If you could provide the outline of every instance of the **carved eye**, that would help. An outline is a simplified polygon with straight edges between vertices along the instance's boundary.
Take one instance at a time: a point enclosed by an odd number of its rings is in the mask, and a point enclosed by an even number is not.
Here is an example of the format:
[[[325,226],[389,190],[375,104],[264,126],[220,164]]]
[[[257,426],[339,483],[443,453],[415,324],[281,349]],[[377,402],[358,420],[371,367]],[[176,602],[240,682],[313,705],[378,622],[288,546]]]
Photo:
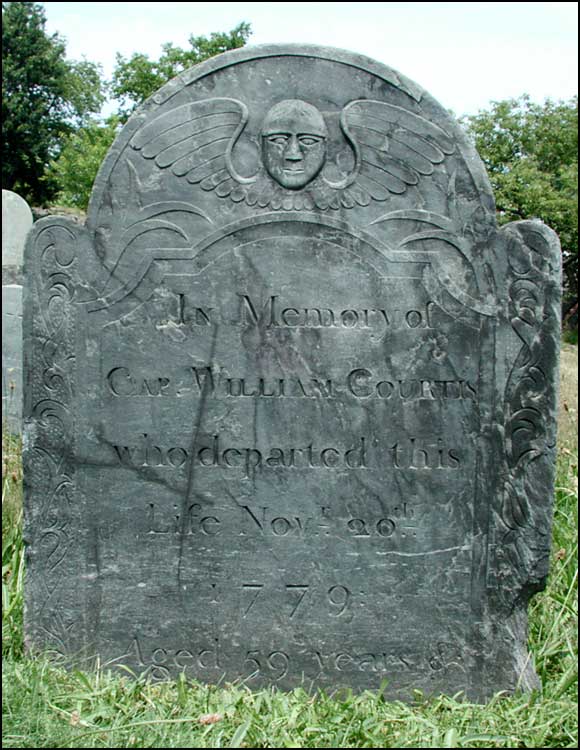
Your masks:
[[[319,137],[308,135],[299,136],[299,141],[301,145],[312,146],[318,144],[322,139]]]
[[[281,134],[276,134],[267,137],[268,142],[277,145],[284,146],[287,142],[289,140],[289,136]]]

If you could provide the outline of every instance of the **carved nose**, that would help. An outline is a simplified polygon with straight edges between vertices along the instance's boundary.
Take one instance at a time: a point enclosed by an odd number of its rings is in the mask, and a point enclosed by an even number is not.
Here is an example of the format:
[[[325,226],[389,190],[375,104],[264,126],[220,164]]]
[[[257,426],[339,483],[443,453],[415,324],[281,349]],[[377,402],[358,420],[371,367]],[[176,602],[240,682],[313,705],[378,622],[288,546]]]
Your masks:
[[[284,159],[291,161],[297,161],[302,160],[303,157],[299,147],[298,140],[295,136],[292,136],[289,141],[286,150],[284,154]]]

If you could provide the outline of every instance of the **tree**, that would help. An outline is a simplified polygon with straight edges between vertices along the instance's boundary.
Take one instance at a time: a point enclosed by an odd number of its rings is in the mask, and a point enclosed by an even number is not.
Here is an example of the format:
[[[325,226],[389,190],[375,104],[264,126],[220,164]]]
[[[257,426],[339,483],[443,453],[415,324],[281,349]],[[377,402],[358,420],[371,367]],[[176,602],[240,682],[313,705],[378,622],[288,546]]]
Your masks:
[[[576,97],[567,102],[546,100],[544,104],[532,103],[528,96],[493,103],[490,109],[463,120],[487,169],[495,193],[499,223],[521,219],[538,217],[558,233],[562,244],[564,275],[564,314],[577,307],[578,267],[578,101]]]
[[[31,2],[2,2],[2,9],[2,113],[3,125],[2,148],[2,187],[16,191],[31,203],[45,203],[53,197],[57,189],[54,180],[46,176],[46,169],[51,159],[57,155],[61,139],[83,123],[91,112],[98,112],[104,100],[103,85],[98,67],[88,61],[72,62],[65,59],[65,42],[56,34],[48,35],[45,29],[45,14],[41,5]]]
[[[117,53],[111,88],[112,97],[120,102],[118,114],[122,119],[126,119],[134,109],[167,82],[186,69],[220,53],[244,46],[251,33],[250,23],[242,22],[228,33],[212,32],[209,37],[191,35],[189,39],[190,49],[184,49],[169,43],[162,45],[162,54],[158,61],[152,61],[146,54],[136,53],[128,59]]]
[[[183,70],[221,52],[243,46],[250,33],[250,24],[243,23],[228,33],[212,33],[209,38],[190,36],[191,50],[183,50],[169,43],[162,46],[163,53],[158,61],[151,61],[145,54],[134,54],[128,61],[119,54],[112,84],[112,93],[122,104],[119,110],[119,116],[110,117],[104,125],[93,119],[86,121],[84,125],[63,138],[58,156],[52,160],[46,177],[58,187],[57,200],[64,205],[86,209],[97,172],[122,123],[135,107]]]
[[[64,139],[57,159],[51,162],[48,172],[49,177],[58,185],[59,189],[56,199],[60,205],[86,209],[89,201],[94,181],[98,171],[120,127],[119,117],[112,116],[106,120],[104,125],[95,120],[88,121],[84,126],[73,132]]]

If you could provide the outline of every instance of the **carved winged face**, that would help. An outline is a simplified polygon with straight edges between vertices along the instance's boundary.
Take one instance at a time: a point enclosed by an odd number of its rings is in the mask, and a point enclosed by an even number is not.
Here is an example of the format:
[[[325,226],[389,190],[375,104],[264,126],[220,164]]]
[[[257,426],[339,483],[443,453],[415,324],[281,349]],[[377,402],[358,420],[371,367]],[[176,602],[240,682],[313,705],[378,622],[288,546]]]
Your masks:
[[[399,106],[376,100],[353,100],[345,105],[340,115],[340,125],[344,138],[343,148],[354,152],[355,166],[347,175],[339,169],[339,180],[331,180],[323,169],[327,160],[328,129],[321,112],[313,105],[301,100],[285,100],[272,107],[265,116],[260,133],[262,165],[256,164],[256,172],[249,176],[239,175],[232,160],[232,153],[249,120],[248,108],[242,101],[226,97],[217,97],[187,103],[163,113],[136,132],[129,143],[147,159],[154,159],[160,170],[170,167],[173,175],[186,178],[189,183],[238,204],[242,202],[253,208],[279,210],[325,210],[368,206],[372,200],[385,201],[420,185],[455,149],[453,141],[437,124]]]
[[[323,167],[326,157],[327,128],[321,113],[313,106],[301,100],[285,100],[271,108],[264,119],[261,132],[262,140],[262,156],[264,165],[270,176],[284,188],[295,190],[303,188],[317,176]]]

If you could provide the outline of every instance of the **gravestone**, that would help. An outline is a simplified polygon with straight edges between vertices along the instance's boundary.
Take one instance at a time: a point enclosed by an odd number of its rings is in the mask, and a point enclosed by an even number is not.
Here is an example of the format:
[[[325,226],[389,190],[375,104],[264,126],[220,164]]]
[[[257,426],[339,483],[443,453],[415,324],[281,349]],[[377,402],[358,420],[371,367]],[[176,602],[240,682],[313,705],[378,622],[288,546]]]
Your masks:
[[[555,390],[559,337],[560,251],[556,235],[539,221],[523,221],[497,229],[492,193],[479,157],[449,114],[417,85],[383,65],[347,52],[317,47],[270,46],[229,52],[187,71],[159,91],[131,118],[109,152],[96,181],[85,228],[57,218],[38,221],[26,250],[31,283],[26,302],[26,536],[28,543],[26,638],[29,646],[55,649],[76,662],[121,665],[159,680],[184,674],[209,683],[242,679],[248,686],[381,688],[389,698],[410,698],[415,688],[484,700],[496,691],[539,685],[526,645],[527,601],[545,582],[548,568],[555,437]]]
[[[23,253],[26,237],[33,224],[32,213],[26,201],[14,192],[2,189],[2,405],[3,427],[15,434],[21,434],[22,416],[22,271]]]

